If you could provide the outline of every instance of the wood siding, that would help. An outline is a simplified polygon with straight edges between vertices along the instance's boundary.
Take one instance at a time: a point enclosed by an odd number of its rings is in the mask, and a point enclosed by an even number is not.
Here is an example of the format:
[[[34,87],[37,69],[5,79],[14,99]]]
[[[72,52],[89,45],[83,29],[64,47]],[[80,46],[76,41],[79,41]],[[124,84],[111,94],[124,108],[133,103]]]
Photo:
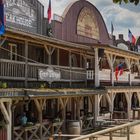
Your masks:
[[[106,26],[102,17],[99,11],[93,5],[86,1],[78,1],[73,4],[65,15],[63,19],[62,23],[57,21],[55,21],[54,26],[54,36],[57,38],[68,41],[82,43],[99,43],[97,42],[106,43],[110,43],[110,41]],[[94,14],[96,18],[99,28],[99,34],[100,38],[101,39],[97,40],[87,37],[79,35],[77,35],[77,22],[80,11],[84,8],[82,7],[86,7],[90,9]]]

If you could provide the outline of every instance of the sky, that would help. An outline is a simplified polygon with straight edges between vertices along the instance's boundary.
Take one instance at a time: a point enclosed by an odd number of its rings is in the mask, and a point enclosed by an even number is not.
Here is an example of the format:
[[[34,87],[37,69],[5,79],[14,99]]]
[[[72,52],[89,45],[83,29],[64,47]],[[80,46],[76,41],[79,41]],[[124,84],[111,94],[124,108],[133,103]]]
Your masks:
[[[111,22],[112,22],[114,27],[114,31],[113,34],[117,36],[115,37],[118,38],[118,34],[124,34],[125,41],[126,40],[128,40],[128,29],[130,29],[130,30],[135,37],[136,37],[140,36],[140,2],[136,7],[135,5],[130,3],[126,4],[122,3],[121,5],[119,4],[115,4],[111,1],[113,0],[86,0],[88,1],[94,5],[100,12],[104,20],[107,27],[109,33],[111,33]],[[76,1],[78,0],[51,0],[52,4],[52,13],[61,16],[66,7],[72,2]],[[45,9],[44,13],[45,17],[47,17],[48,1],[50,0],[38,0],[44,5]]]

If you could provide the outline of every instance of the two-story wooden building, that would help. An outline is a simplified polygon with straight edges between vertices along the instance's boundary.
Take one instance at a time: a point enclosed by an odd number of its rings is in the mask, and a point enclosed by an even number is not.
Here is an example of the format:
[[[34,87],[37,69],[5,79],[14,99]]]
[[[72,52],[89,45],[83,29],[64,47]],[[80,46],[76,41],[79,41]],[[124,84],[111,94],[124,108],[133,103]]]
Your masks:
[[[130,119],[132,110],[134,108],[138,110],[140,98],[140,81],[139,77],[140,67],[140,55],[137,53],[129,50],[125,50],[112,45],[112,41],[109,36],[106,26],[100,13],[95,6],[85,0],[78,1],[71,4],[66,9],[62,17],[57,16],[57,20],[53,20],[52,23],[53,38],[46,36],[47,22],[44,18],[44,8],[38,1],[34,0],[29,1],[23,0],[15,1],[7,0],[6,6],[6,33],[0,37],[0,92],[0,120],[5,122],[7,137],[1,139],[6,140],[16,139],[17,140],[46,139],[53,133],[58,133],[59,129],[64,133],[67,128],[67,123],[69,120],[80,121],[83,114],[85,117],[81,126],[82,132],[94,128],[99,116],[110,111],[110,118],[118,118],[118,117]],[[115,69],[122,61],[124,70],[122,75],[118,75],[118,81],[115,77]],[[27,116],[27,125],[23,127],[20,123],[20,116],[25,112]],[[35,115],[37,120],[35,124],[32,124],[29,119],[32,111]],[[123,108],[120,108],[119,101],[123,101]],[[5,128],[0,131],[5,132]]]

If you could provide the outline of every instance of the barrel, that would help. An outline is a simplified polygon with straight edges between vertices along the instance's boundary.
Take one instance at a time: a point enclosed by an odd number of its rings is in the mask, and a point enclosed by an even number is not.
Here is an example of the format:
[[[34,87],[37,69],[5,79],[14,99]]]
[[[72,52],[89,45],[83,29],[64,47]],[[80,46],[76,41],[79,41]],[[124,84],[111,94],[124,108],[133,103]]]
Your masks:
[[[69,121],[67,126],[68,132],[68,134],[76,135],[80,135],[81,132],[80,123],[79,121]]]

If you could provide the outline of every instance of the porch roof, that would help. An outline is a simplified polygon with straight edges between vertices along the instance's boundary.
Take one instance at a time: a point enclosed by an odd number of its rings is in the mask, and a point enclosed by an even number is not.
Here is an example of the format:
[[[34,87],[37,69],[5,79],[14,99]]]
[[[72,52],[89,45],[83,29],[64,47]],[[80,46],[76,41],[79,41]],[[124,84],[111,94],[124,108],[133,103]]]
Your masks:
[[[58,48],[74,50],[80,52],[84,52],[91,55],[94,51],[94,48],[104,48],[105,50],[105,52],[112,52],[110,53],[118,56],[127,57],[135,59],[140,59],[140,54],[137,52],[132,51],[128,50],[124,50],[112,45],[99,43],[95,44],[97,43],[82,44],[74,43],[58,39],[50,37],[49,37],[35,33],[32,33],[15,28],[11,27],[7,27],[6,30],[6,34],[4,36],[13,38],[18,39],[23,41],[27,40],[27,41],[36,43],[42,45],[49,45],[54,47],[58,47]]]
[[[49,97],[51,98],[60,97],[77,96],[93,95],[98,94],[103,94],[107,93],[105,89],[97,89],[99,90],[95,89],[0,89],[0,97],[6,98],[10,98],[13,97],[11,98],[17,97],[15,98],[20,97],[18,98],[22,97],[26,97],[27,96],[33,98],[40,97],[44,97],[42,98],[46,97],[49,98]]]
[[[42,97],[52,98],[65,97],[72,96],[70,97],[83,96],[88,96],[100,94],[104,94],[112,92],[116,93],[123,92],[140,92],[140,87],[138,86],[113,86],[115,87],[110,86],[106,86],[106,87],[99,89],[69,89],[63,88],[65,89],[48,89],[50,88],[42,89],[18,89],[16,88],[0,89],[0,97],[3,98],[9,98],[13,97],[13,98],[30,96],[31,98]]]
[[[60,40],[55,38],[44,36],[46,35],[41,35],[36,33],[32,33],[25,31],[15,28],[11,27],[7,27],[6,30],[6,34],[4,36],[10,37],[21,40],[25,41],[26,40],[30,42],[34,42],[41,45],[45,45],[46,44],[51,46],[52,45],[56,45],[56,47],[62,47],[66,49],[76,49],[74,50],[79,49],[77,50],[82,49],[79,51],[90,51],[92,50],[90,46],[86,45],[79,44],[65,41],[64,40]]]

